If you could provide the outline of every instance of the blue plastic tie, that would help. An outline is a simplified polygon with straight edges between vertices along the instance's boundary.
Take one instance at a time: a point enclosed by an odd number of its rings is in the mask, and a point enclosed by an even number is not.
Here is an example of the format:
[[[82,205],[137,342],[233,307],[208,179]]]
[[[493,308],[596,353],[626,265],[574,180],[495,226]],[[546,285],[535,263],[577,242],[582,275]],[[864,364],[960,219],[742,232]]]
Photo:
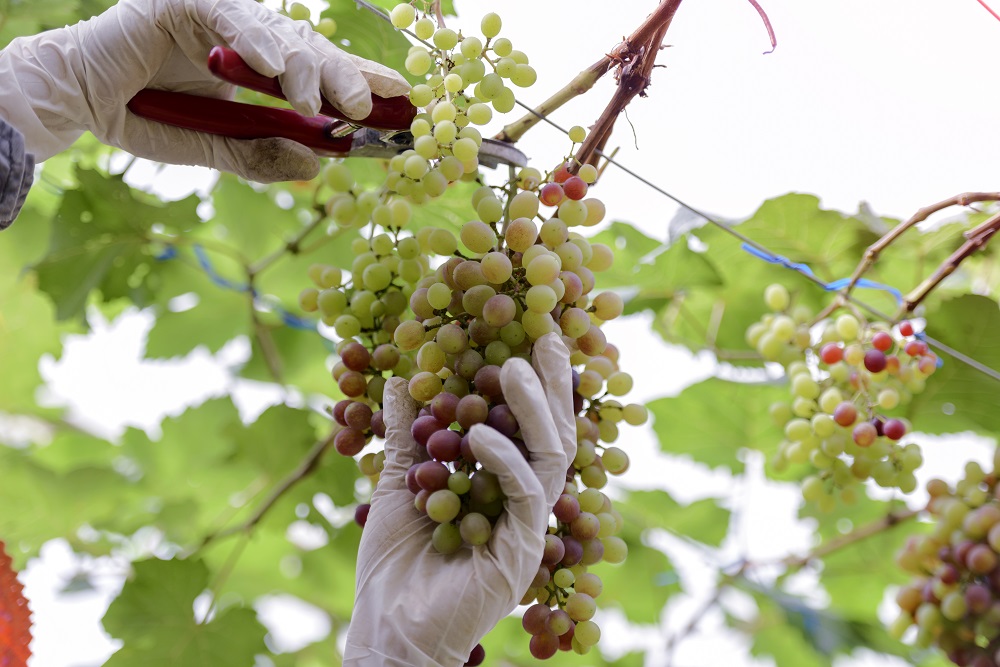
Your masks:
[[[216,272],[203,247],[199,244],[194,244],[193,249],[199,264],[204,271],[215,284],[224,288],[242,292],[251,292],[249,285],[245,284],[236,283],[223,277]]]
[[[777,264],[815,278],[816,276],[807,264],[793,262],[785,257],[768,253],[746,243],[742,243],[742,249],[752,255],[770,263]],[[897,289],[893,287],[862,278],[855,283],[855,287],[884,291],[893,295],[900,305],[904,299],[903,294]],[[845,278],[826,283],[819,282],[826,291],[834,292],[841,290],[850,284],[850,278]]]
[[[165,261],[176,258],[178,255],[178,251],[176,247],[172,245],[168,245],[158,254],[154,258],[155,260],[160,261]]]

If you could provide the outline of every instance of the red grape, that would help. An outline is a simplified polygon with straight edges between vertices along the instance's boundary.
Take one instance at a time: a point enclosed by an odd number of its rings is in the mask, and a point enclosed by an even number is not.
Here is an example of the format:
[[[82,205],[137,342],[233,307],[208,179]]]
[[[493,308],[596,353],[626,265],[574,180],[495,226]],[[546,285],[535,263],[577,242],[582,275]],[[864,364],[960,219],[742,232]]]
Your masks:
[[[339,454],[346,456],[354,456],[361,452],[365,445],[365,436],[361,431],[348,427],[339,431],[334,438],[334,445]]]
[[[894,441],[901,439],[906,432],[905,424],[900,419],[888,419],[883,425],[882,430],[884,435]]]
[[[821,348],[820,356],[823,362],[829,365],[835,364],[843,359],[843,349],[835,343],[828,343]]]
[[[361,503],[356,508],[354,518],[356,523],[363,528],[365,526],[371,507],[371,505],[367,503]]]
[[[583,180],[577,176],[571,176],[562,185],[563,191],[566,197],[572,200],[580,200],[584,198],[588,191],[588,186]]]
[[[873,373],[882,372],[887,366],[886,356],[883,351],[877,349],[867,350],[864,356],[864,364],[867,370]]]
[[[485,650],[481,644],[477,644],[470,653],[469,657],[463,667],[477,667],[481,665],[485,658]]]
[[[839,404],[835,410],[833,416],[835,422],[841,426],[846,427],[853,425],[857,418],[857,410],[853,403],[847,402],[846,401]]]
[[[542,203],[548,206],[555,206],[563,199],[564,195],[563,189],[561,185],[557,183],[546,183],[541,189],[539,193],[539,198]]]
[[[914,330],[911,322],[907,321],[904,321],[899,324],[899,331],[902,336],[908,337],[914,335]]]
[[[884,352],[890,349],[893,344],[893,340],[890,334],[886,332],[877,332],[872,339],[872,344],[875,349]]]

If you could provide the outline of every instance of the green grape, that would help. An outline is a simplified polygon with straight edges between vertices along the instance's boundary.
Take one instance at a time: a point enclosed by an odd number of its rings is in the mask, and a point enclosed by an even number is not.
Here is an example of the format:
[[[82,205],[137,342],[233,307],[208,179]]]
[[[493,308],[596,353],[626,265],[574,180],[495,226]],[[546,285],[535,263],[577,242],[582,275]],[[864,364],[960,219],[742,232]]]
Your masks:
[[[404,62],[405,69],[415,76],[422,76],[428,72],[433,64],[433,60],[428,52],[424,50],[417,50],[408,54]]]
[[[474,546],[482,545],[489,541],[492,531],[492,527],[490,521],[482,514],[475,512],[470,512],[462,518],[459,526],[461,537],[465,542]]]
[[[463,544],[462,536],[458,527],[450,523],[440,523],[434,530],[432,534],[432,546],[439,552],[445,554],[453,553],[459,550]]]
[[[394,27],[398,29],[404,29],[410,26],[416,18],[416,12],[414,7],[405,2],[394,7],[390,13],[390,19]]]
[[[502,25],[502,21],[499,15],[491,12],[484,16],[481,21],[481,30],[485,37],[489,39],[495,37],[500,33]]]
[[[458,36],[456,32],[448,28],[440,28],[435,31],[432,40],[436,47],[443,50],[449,50],[454,48],[458,42]]]
[[[310,10],[304,5],[294,1],[288,8],[288,16],[292,19],[298,21],[309,21],[311,14]]]
[[[464,245],[471,251],[478,254],[486,253],[493,249],[497,240],[496,234],[492,227],[484,222],[478,221],[471,221],[464,224],[460,231],[460,237]],[[488,199],[481,202],[480,208],[486,202],[490,201]]]

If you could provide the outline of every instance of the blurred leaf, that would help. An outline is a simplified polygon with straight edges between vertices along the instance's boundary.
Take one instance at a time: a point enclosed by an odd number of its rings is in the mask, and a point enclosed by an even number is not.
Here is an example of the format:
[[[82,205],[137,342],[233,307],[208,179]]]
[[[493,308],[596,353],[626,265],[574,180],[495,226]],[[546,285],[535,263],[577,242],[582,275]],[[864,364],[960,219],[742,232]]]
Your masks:
[[[126,642],[105,664],[111,667],[174,667],[181,664],[187,667],[245,667],[254,663],[254,655],[265,651],[263,626],[257,621],[255,611],[245,608],[231,607],[221,610],[209,622],[197,622],[194,616],[194,599],[209,586],[209,571],[202,560],[146,560],[133,563],[133,573],[120,594],[111,604],[101,622],[110,635]]]
[[[957,359],[942,353],[943,365],[927,379],[925,390],[914,397],[907,414],[915,429],[933,433],[950,433],[971,430],[990,435],[1000,432],[1000,413],[997,409],[997,381]],[[954,349],[958,350],[995,371],[1000,372],[1000,310],[996,301],[978,295],[967,295],[943,301],[937,308],[927,310],[927,334]]]
[[[707,498],[685,505],[678,504],[666,491],[655,490],[651,491],[628,491],[624,500],[616,502],[616,508],[623,513],[629,523],[635,523],[643,528],[660,528],[714,546],[720,546],[728,531],[730,512],[718,505],[717,499]]]
[[[48,293],[55,304],[57,319],[80,318],[92,290],[99,290],[103,302],[126,297],[141,307],[151,302],[154,282],[148,277],[158,266],[148,247],[150,230],[156,225],[167,233],[188,229],[199,221],[194,211],[199,201],[193,196],[179,202],[157,205],[147,203],[118,177],[104,175],[95,171],[77,169],[80,188],[66,192],[53,222],[48,253],[35,267],[41,289]]]
[[[655,420],[653,427],[663,451],[673,454],[685,455],[712,468],[723,467],[735,473],[743,472],[743,463],[737,459],[741,448],[753,448],[768,453],[775,450],[783,437],[781,430],[773,424],[768,412],[769,406],[774,402],[787,400],[787,390],[778,385],[728,382],[719,378],[711,378],[685,389],[679,396],[654,400],[647,405]]]

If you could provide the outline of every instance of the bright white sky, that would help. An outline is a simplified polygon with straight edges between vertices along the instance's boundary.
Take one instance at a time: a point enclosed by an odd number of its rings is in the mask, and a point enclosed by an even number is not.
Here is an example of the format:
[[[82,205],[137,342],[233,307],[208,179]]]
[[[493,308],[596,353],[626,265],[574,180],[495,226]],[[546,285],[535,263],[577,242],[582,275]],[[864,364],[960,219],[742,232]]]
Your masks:
[[[825,206],[852,212],[863,199],[879,214],[905,218],[924,205],[967,190],[997,190],[995,157],[1000,151],[995,113],[1000,106],[1000,88],[992,84],[1000,57],[1000,24],[973,0],[836,0],[762,0],[778,34],[778,51],[764,57],[768,37],[754,9],[744,0],[687,0],[677,14],[649,94],[629,108],[637,149],[627,123],[620,122],[613,144],[622,147],[618,159],[695,206],[724,217],[748,217],[763,200],[792,191],[820,194]],[[223,368],[246,352],[237,343],[216,359],[196,351],[186,365],[140,364],[140,341],[149,321],[134,316],[102,327],[90,339],[70,342],[61,361],[44,365],[53,398],[67,403],[92,426],[114,434],[127,424],[154,429],[163,412],[173,412],[208,392],[224,391],[228,381]],[[537,85],[518,96],[535,105],[638,26],[654,2],[505,0],[500,10],[505,22],[504,34],[529,55],[539,74]],[[37,616],[34,667],[98,665],[110,649],[97,624],[107,602],[106,594],[57,598],[52,594],[78,567],[62,544],[55,543],[44,549],[44,563],[30,568],[24,577]],[[772,486],[753,476],[738,492],[743,521],[727,553],[742,549],[759,558],[804,549],[811,543],[810,527],[794,522],[796,491]],[[636,379],[634,401],[671,395],[712,372],[712,363],[666,346],[648,334],[647,321],[640,319],[608,325],[609,338],[626,349],[625,364]],[[732,493],[728,478],[662,458],[649,429],[636,429],[625,439],[635,462],[624,483],[639,487],[663,486],[682,499]],[[663,632],[681,627],[712,583],[699,558],[665,542],[694,596],[672,604],[660,631],[630,632],[610,613],[603,619],[607,648],[637,643],[653,648],[649,664],[662,664]],[[627,221],[661,239],[677,206],[611,167],[598,190],[613,218]],[[719,617],[708,616],[704,632],[681,647],[675,665],[748,664],[744,642],[718,633]],[[927,469],[954,479],[962,451],[985,460],[985,444],[926,441]],[[596,118],[612,87],[610,79],[553,116],[560,125],[589,124]],[[264,607],[265,622],[287,643],[302,640],[287,628],[307,626],[308,612],[280,602]],[[550,166],[567,148],[566,140],[550,128],[538,128],[525,148],[543,166]],[[175,168],[157,183],[166,192],[185,194],[206,172]],[[239,390],[248,414],[257,411],[269,398],[259,387],[244,383]],[[492,3],[457,1],[472,26]],[[901,665],[859,656],[837,662],[841,665]],[[322,622],[314,617],[313,637],[323,636]],[[131,175],[144,180],[142,165]]]

